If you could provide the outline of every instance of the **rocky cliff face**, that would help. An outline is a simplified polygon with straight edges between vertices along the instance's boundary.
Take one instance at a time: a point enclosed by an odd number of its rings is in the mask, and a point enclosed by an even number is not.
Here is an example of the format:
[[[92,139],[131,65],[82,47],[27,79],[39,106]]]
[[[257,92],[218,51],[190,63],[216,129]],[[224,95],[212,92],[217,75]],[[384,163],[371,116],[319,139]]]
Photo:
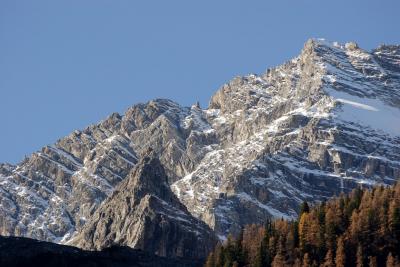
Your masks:
[[[120,115],[113,114],[107,119],[97,125],[91,126],[83,131],[76,131],[52,145],[44,147],[41,151],[33,154],[17,166],[2,165],[0,173],[0,234],[9,235],[26,236],[42,240],[59,242],[64,239],[68,239],[75,229],[79,229],[93,213],[101,202],[112,193],[115,186],[123,180],[137,161],[136,154],[130,146],[129,139],[121,135],[115,135],[115,128],[120,126],[122,122]]]
[[[95,249],[100,250],[115,245],[122,245],[140,249],[163,257],[205,258],[210,250],[214,247],[217,241],[211,229],[203,222],[194,218],[180,202],[170,189],[163,167],[158,159],[145,156],[127,178],[117,186],[112,196],[105,200],[77,236],[68,243],[86,249]]]
[[[383,46],[369,53],[350,43],[346,45],[331,44],[321,40],[309,40],[298,57],[260,76],[252,75],[237,78],[222,87],[211,99],[209,108],[202,113],[212,129],[201,132],[217,136],[218,143],[207,146],[211,149],[201,160],[194,170],[182,179],[173,184],[174,191],[193,214],[205,221],[222,236],[230,232],[237,232],[240,226],[252,222],[262,222],[266,216],[291,217],[296,215],[298,205],[303,200],[320,200],[353,188],[359,184],[392,183],[399,178],[400,120],[399,98],[400,90],[398,66],[400,55],[400,46]],[[382,63],[383,58],[392,65]]]
[[[223,239],[229,232],[237,232],[242,224],[262,222],[266,217],[291,217],[296,215],[299,203],[304,200],[321,200],[363,184],[385,183],[390,184],[400,178],[400,46],[381,46],[369,53],[352,42],[345,45],[318,40],[308,40],[299,56],[263,74],[237,77],[220,88],[211,100],[208,108],[202,109],[197,104],[187,109],[169,100],[156,100],[130,108],[124,115],[114,114],[105,120],[82,131],[77,131],[34,154],[16,166],[0,165],[0,234],[25,236],[57,242],[66,242],[76,230],[80,232],[85,224],[97,227],[90,223],[92,217],[100,214],[99,206],[108,215],[107,207],[100,204],[108,197],[122,199],[123,191],[112,193],[121,182],[128,183],[131,172],[145,150],[152,148],[165,170],[171,188],[179,200],[193,216],[205,222]],[[142,213],[153,218],[160,218],[162,204],[163,198],[151,196],[134,203],[135,209],[143,208]],[[101,237],[109,242],[113,239],[126,244],[140,239],[134,236],[141,231],[139,226],[130,236],[120,237],[115,229]],[[153,215],[145,209],[150,206],[159,212]],[[139,212],[125,212],[134,218]]]

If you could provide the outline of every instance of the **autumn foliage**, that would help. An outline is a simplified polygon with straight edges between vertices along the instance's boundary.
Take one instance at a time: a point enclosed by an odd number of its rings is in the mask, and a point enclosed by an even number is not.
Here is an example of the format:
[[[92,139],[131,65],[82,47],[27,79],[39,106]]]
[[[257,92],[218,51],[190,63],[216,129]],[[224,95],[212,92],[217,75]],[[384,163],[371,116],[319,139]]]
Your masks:
[[[282,220],[266,221],[264,225],[246,225],[237,238],[229,237],[223,244],[219,244],[209,256],[206,263],[206,267],[252,266],[256,267],[267,266],[297,266],[301,267],[318,266],[332,267],[369,266],[400,266],[399,260],[400,256],[400,183],[390,187],[379,186],[369,190],[360,188],[353,190],[350,194],[337,197],[325,203],[320,203],[310,208],[307,203],[303,203],[300,212],[299,218],[295,221]]]

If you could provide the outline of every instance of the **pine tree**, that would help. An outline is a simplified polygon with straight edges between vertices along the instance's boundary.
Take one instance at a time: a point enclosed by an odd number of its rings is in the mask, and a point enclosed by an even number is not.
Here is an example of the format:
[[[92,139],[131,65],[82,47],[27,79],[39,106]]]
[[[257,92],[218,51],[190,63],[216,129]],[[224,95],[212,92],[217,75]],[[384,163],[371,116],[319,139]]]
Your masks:
[[[387,267],[398,267],[399,265],[395,258],[393,257],[392,253],[389,253],[387,257],[386,266]]]
[[[302,267],[302,264],[299,258],[296,258],[296,259],[292,267]]]
[[[308,246],[307,237],[309,233],[309,213],[306,213],[306,212],[301,215],[299,223],[299,245],[301,253],[303,253],[304,254],[309,252],[308,250]]]
[[[369,267],[377,267],[377,260],[375,256],[370,256],[369,259]]]
[[[256,257],[254,261],[254,267],[263,267],[264,265],[265,258],[264,251],[262,246],[260,246],[257,252]]]
[[[254,266],[257,267],[261,267],[270,266],[270,264],[269,260],[266,246],[264,242],[262,242],[261,245],[260,245],[256,255],[255,262]]]
[[[356,257],[356,261],[357,267],[362,267],[364,266],[363,261],[364,261],[363,257],[363,253],[361,245],[358,245],[357,250]]]
[[[294,221],[292,224],[292,228],[293,238],[294,247],[298,247],[299,243],[299,225],[298,221]]]
[[[233,236],[229,235],[226,242],[224,253],[224,267],[231,267],[235,260],[235,248],[233,240]]]
[[[339,237],[337,245],[336,257],[335,258],[336,267],[345,267],[346,263],[346,259],[344,243],[343,237]]]
[[[308,203],[305,201],[301,204],[300,209],[299,216],[300,216],[304,213],[308,213],[310,210]]]
[[[400,207],[398,207],[394,201],[390,207],[390,214],[389,221],[391,233],[393,234],[393,236],[396,240],[400,240]]]
[[[285,246],[286,256],[286,261],[288,265],[293,265],[296,258],[296,249],[298,246],[298,225],[297,221],[293,222],[292,220],[289,224],[289,230],[287,234]]]
[[[255,267],[262,267],[266,266],[267,267],[271,266],[271,253],[269,247],[270,236],[272,235],[273,231],[273,226],[271,221],[267,219],[267,221],[264,225],[264,233],[263,238],[257,252],[255,260]]]
[[[348,196],[343,195],[339,198],[312,208],[307,212],[303,212],[298,221],[288,221],[281,219],[273,222],[268,220],[264,227],[255,225],[246,226],[244,230],[235,241],[230,237],[223,246],[218,246],[208,258],[205,267],[234,267],[254,266],[259,267],[281,266],[321,266],[325,267],[342,266],[354,266],[361,267],[382,265],[386,262],[387,267],[400,267],[398,259],[400,252],[400,225],[400,183],[393,187],[377,187],[372,191],[356,189]],[[352,214],[349,218],[349,210],[352,210]],[[243,252],[245,261],[241,261]]]
[[[214,267],[216,266],[215,257],[213,252],[211,252],[207,258],[207,260],[205,266],[206,267]]]
[[[234,260],[237,264],[239,266],[243,266],[245,262],[245,253],[243,248],[243,244],[244,228],[242,227],[238,237],[235,242],[234,249]]]
[[[336,215],[335,215],[333,207],[329,206],[326,207],[325,224],[325,235],[326,245],[327,249],[331,249],[333,252],[336,248]]]
[[[285,260],[281,252],[280,252],[275,255],[277,256],[275,256],[271,266],[274,267],[280,267],[285,266]]]
[[[243,237],[243,241],[242,243],[246,261],[253,261],[257,258],[257,254],[259,254],[259,248],[262,241],[265,236],[265,229],[260,226],[254,225],[247,225],[249,226],[245,226]]]
[[[323,201],[317,211],[318,223],[317,225],[316,223],[316,227],[318,227],[317,240],[316,244],[317,250],[317,257],[319,262],[322,262],[326,253],[327,249],[325,235],[325,219],[326,215],[325,210],[325,204]]]
[[[328,252],[326,254],[323,265],[321,266],[326,267],[335,267],[335,265],[333,261],[333,254],[331,250],[328,250]]]
[[[225,262],[225,250],[223,245],[218,244],[215,251],[216,251],[215,256],[214,256],[216,261],[215,266],[218,267],[223,267]]]
[[[305,253],[303,259],[302,267],[311,267],[311,261],[308,253]]]

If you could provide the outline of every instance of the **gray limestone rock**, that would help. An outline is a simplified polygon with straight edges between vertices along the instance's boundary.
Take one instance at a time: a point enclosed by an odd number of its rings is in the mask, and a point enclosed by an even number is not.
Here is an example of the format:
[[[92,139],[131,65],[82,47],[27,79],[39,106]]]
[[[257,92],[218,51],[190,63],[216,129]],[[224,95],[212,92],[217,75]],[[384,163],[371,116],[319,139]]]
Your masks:
[[[159,233],[163,240],[171,240],[168,233],[184,230],[167,216],[185,207],[184,217],[193,220],[188,214],[206,223],[222,240],[229,233],[237,233],[243,224],[263,222],[267,217],[295,217],[302,200],[319,201],[361,185],[368,186],[378,183],[391,184],[400,178],[400,45],[383,45],[369,52],[355,45],[345,45],[312,39],[306,43],[299,56],[260,75],[253,74],[235,78],[221,87],[211,99],[208,109],[197,105],[185,108],[170,100],[158,99],[131,107],[122,115],[115,113],[104,120],[81,131],[76,131],[30,156],[15,166],[0,164],[0,234],[22,236],[63,243],[93,224],[93,216],[98,216],[103,202],[124,194],[123,186],[131,180],[131,172],[149,148],[160,161],[168,178],[168,183],[175,196],[171,210],[164,202],[170,203],[150,190],[125,207],[120,211],[134,217],[143,214],[137,228],[126,225],[120,229],[108,229],[106,221],[113,213],[108,209],[97,232],[104,242],[101,246],[118,241],[149,247],[139,236],[156,237],[143,232],[140,227]],[[137,229],[125,236],[117,235],[121,229],[127,234],[129,229]],[[165,254],[178,252],[164,251],[153,248],[158,253]],[[127,207],[135,207],[134,213]]]
[[[68,243],[85,249],[100,250],[115,245],[121,245],[144,250],[165,257],[205,258],[216,242],[213,232],[205,223],[191,216],[184,205],[180,202],[170,189],[165,171],[158,159],[147,155],[137,165],[130,175],[118,186],[110,197],[105,200],[79,234]]]

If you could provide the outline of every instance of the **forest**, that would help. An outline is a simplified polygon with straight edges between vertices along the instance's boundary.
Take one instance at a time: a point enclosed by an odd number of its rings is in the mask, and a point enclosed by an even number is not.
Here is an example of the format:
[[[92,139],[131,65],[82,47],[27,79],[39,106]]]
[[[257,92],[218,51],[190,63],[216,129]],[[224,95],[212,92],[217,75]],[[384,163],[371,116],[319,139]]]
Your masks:
[[[223,244],[218,244],[213,252],[208,255],[205,267],[231,267],[247,266],[252,267],[287,266],[306,267],[313,266],[336,267],[399,266],[400,248],[400,182],[392,186],[378,186],[368,189],[359,187],[348,194],[342,194],[328,201],[310,205],[306,201],[302,204],[299,213],[298,219],[289,221],[282,219],[266,221],[264,225],[246,225],[235,239],[230,235]]]

